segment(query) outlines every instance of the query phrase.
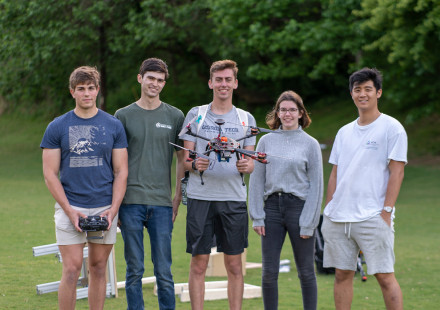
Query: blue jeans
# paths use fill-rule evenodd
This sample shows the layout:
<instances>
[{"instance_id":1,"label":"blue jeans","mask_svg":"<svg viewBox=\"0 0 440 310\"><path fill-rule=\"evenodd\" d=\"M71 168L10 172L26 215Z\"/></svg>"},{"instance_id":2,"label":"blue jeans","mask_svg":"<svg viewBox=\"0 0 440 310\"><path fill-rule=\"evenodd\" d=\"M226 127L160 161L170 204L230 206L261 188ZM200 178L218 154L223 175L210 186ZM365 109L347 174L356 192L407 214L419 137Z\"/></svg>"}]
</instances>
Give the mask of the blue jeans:
<instances>
[{"instance_id":1,"label":"blue jeans","mask_svg":"<svg viewBox=\"0 0 440 310\"><path fill-rule=\"evenodd\" d=\"M126 273L126 297L129 310L135 310L144 309L144 305L142 289L142 279L144 272L144 227L146 227L150 237L151 257L154 267L154 274L156 278L159 307L161 309L175 309L175 298L173 277L171 271L172 256L171 253L171 241L173 225L172 220L172 216L173 212L171 207L133 204L124 204L120 206L119 214L119 218L121 222L121 231L124 242L124 254L127 266Z\"/></svg>"},{"instance_id":2,"label":"blue jeans","mask_svg":"<svg viewBox=\"0 0 440 310\"><path fill-rule=\"evenodd\" d=\"M314 265L314 254L315 234L312 238L304 239L300 238L300 231L299 220L304 205L304 201L290 194L284 194L280 196L276 195L270 196L266 201L264 210L266 214L265 223L265 236L261 238L262 250L262 286L264 309L271 310L278 309L278 281L280 262L280 255L286 235L288 233L292 248L302 291L303 303L303 309L310 310L316 310L317 306L317 286Z\"/></svg>"}]
</instances>

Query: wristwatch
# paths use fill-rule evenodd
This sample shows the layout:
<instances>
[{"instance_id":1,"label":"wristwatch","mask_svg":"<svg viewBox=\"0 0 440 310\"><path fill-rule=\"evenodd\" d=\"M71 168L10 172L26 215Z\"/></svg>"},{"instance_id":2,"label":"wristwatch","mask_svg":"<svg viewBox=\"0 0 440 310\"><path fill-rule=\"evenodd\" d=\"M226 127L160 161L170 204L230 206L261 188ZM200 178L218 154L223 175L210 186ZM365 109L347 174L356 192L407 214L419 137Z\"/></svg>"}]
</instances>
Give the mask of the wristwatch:
<instances>
[{"instance_id":1,"label":"wristwatch","mask_svg":"<svg viewBox=\"0 0 440 310\"><path fill-rule=\"evenodd\" d=\"M394 206L386 206L383 208L386 212L391 213L393 210Z\"/></svg>"},{"instance_id":2,"label":"wristwatch","mask_svg":"<svg viewBox=\"0 0 440 310\"><path fill-rule=\"evenodd\" d=\"M195 165L195 160L193 160L192 163L192 168L195 172L196 171L198 170Z\"/></svg>"}]
</instances>

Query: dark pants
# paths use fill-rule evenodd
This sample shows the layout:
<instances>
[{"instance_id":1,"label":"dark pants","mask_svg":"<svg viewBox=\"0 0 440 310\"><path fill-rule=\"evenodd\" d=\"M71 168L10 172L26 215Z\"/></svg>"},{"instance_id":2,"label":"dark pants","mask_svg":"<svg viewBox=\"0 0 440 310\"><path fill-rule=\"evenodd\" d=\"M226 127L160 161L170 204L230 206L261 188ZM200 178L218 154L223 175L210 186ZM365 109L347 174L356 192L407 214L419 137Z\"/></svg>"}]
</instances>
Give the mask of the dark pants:
<instances>
[{"instance_id":1,"label":"dark pants","mask_svg":"<svg viewBox=\"0 0 440 310\"><path fill-rule=\"evenodd\" d=\"M261 237L262 243L262 260L263 264L262 275L262 285L264 306L266 310L273 310L278 308L278 279L280 263L280 255L287 232L289 235L302 291L304 309L311 309L315 310L317 307L317 286L314 265L314 248L315 236L307 239L300 238L300 234L299 219L304 205L304 201L290 194L280 194L277 193L270 196L265 203L265 237Z\"/></svg>"},{"instance_id":2,"label":"dark pants","mask_svg":"<svg viewBox=\"0 0 440 310\"><path fill-rule=\"evenodd\" d=\"M148 229L151 251L151 258L154 268L154 274L156 278L159 309L164 310L175 309L175 296L173 276L171 272L172 257L171 248L171 244L173 225L172 219L173 211L172 207L134 204L121 205L119 212L119 217L121 221L121 231L124 242L124 254L127 266L126 271L126 284L125 286L128 310L140 310L144 309L144 304L142 288L142 279L144 272L144 227Z\"/></svg>"}]
</instances>

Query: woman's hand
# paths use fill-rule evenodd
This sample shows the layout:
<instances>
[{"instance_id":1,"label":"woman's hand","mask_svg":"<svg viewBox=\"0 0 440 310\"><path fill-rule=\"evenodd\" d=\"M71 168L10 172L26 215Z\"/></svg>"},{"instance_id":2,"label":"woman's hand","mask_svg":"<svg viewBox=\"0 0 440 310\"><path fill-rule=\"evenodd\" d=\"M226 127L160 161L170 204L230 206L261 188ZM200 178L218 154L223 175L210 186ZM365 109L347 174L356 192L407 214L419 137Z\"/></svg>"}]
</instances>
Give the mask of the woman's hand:
<instances>
[{"instance_id":1,"label":"woman's hand","mask_svg":"<svg viewBox=\"0 0 440 310\"><path fill-rule=\"evenodd\" d=\"M254 230L258 235L262 236L265 236L265 226L256 226L252 228L254 229Z\"/></svg>"}]
</instances>

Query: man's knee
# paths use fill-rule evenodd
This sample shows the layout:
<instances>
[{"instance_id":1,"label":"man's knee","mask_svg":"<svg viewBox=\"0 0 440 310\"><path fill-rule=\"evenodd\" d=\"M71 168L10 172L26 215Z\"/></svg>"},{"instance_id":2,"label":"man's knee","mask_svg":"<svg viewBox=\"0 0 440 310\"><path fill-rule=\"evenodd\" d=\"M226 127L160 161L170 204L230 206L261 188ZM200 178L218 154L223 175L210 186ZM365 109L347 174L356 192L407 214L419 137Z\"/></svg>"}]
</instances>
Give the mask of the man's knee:
<instances>
[{"instance_id":1,"label":"man's knee","mask_svg":"<svg viewBox=\"0 0 440 310\"><path fill-rule=\"evenodd\" d=\"M68 282L71 283L77 283L78 279L79 278L82 266L81 264L77 265L78 264L70 264L68 265L64 265L63 268L63 280Z\"/></svg>"},{"instance_id":2,"label":"man's knee","mask_svg":"<svg viewBox=\"0 0 440 310\"><path fill-rule=\"evenodd\" d=\"M171 266L166 264L160 263L155 263L154 266L154 273L155 273L157 278L160 278L166 280L169 278L172 278Z\"/></svg>"},{"instance_id":3,"label":"man's knee","mask_svg":"<svg viewBox=\"0 0 440 310\"><path fill-rule=\"evenodd\" d=\"M242 264L241 255L234 255L228 256L230 255L225 255L224 264L225 262L225 267L228 273L231 274L235 276L242 276Z\"/></svg>"},{"instance_id":4,"label":"man's knee","mask_svg":"<svg viewBox=\"0 0 440 310\"><path fill-rule=\"evenodd\" d=\"M191 258L191 273L198 275L204 275L207 269L208 264L209 260L209 255L197 255Z\"/></svg>"},{"instance_id":5,"label":"man's knee","mask_svg":"<svg viewBox=\"0 0 440 310\"><path fill-rule=\"evenodd\" d=\"M91 275L92 276L96 278L104 278L106 273L107 261L105 260L98 260L90 261L89 259L89 271Z\"/></svg>"},{"instance_id":6,"label":"man's knee","mask_svg":"<svg viewBox=\"0 0 440 310\"><path fill-rule=\"evenodd\" d=\"M393 288L394 286L398 285L398 283L394 273L378 273L374 275L376 278L380 286L385 289Z\"/></svg>"},{"instance_id":7,"label":"man's knee","mask_svg":"<svg viewBox=\"0 0 440 310\"><path fill-rule=\"evenodd\" d=\"M335 283L338 284L343 283L348 281L352 281L355 273L355 271L347 270L335 269Z\"/></svg>"},{"instance_id":8,"label":"man's knee","mask_svg":"<svg viewBox=\"0 0 440 310\"><path fill-rule=\"evenodd\" d=\"M91 252L89 248L89 270L91 274L96 277L104 277L105 275L107 265L109 249L100 248L96 247Z\"/></svg>"}]
</instances>

